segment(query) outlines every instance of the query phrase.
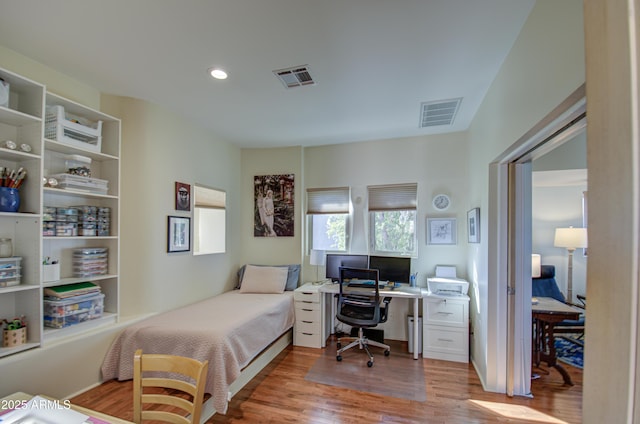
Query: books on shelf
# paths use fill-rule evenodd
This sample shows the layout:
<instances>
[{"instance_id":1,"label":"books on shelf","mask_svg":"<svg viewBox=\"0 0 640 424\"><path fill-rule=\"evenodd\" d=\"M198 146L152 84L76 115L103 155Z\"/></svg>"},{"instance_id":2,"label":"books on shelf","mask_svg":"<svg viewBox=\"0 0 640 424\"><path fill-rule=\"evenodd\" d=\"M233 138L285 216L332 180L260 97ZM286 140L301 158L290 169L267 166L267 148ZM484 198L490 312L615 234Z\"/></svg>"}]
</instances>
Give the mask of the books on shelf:
<instances>
[{"instance_id":1,"label":"books on shelf","mask_svg":"<svg viewBox=\"0 0 640 424\"><path fill-rule=\"evenodd\" d=\"M84 295L88 294L99 293L101 290L100 286L91 282L83 282L77 283L44 288L44 296L57 299L65 299L70 297Z\"/></svg>"}]
</instances>

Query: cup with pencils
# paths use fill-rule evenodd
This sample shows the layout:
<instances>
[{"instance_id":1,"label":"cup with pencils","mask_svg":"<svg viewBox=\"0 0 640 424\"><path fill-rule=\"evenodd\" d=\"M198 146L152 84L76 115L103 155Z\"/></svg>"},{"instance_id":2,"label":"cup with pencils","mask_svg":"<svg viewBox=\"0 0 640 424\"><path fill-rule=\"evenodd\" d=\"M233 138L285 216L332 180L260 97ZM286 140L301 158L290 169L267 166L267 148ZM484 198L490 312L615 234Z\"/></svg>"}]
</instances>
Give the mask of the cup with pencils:
<instances>
[{"instance_id":1,"label":"cup with pencils","mask_svg":"<svg viewBox=\"0 0 640 424\"><path fill-rule=\"evenodd\" d=\"M4 167L0 167L0 212L17 212L20 206L20 196L18 190L26 178L27 172L24 168L21 167L17 170Z\"/></svg>"}]
</instances>

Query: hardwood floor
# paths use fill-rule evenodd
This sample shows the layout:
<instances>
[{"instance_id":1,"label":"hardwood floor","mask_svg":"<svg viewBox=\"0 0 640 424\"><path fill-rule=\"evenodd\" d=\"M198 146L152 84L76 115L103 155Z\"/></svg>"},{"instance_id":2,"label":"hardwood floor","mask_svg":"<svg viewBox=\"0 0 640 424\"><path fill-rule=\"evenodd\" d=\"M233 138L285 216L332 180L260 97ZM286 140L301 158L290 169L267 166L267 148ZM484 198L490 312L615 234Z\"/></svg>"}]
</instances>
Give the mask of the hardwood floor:
<instances>
[{"instance_id":1,"label":"hardwood floor","mask_svg":"<svg viewBox=\"0 0 640 424\"><path fill-rule=\"evenodd\" d=\"M484 391L472 365L427 359L423 360L427 402L412 401L305 381L305 375L324 351L317 349L289 346L231 400L226 416L217 414L206 423L470 423L580 423L582 407L582 370L566 365L575 386L566 386L557 370L533 369L541 378L532 381L533 398L513 397ZM121 418L132 420L132 381L120 382L112 380L71 399L72 403L83 406ZM406 350L406 342L391 342L393 355L406 355L409 365L413 360ZM375 372L383 383L385 378L384 360L380 359L370 370L363 364L363 372ZM334 344L326 348L334 352Z\"/></svg>"}]
</instances>

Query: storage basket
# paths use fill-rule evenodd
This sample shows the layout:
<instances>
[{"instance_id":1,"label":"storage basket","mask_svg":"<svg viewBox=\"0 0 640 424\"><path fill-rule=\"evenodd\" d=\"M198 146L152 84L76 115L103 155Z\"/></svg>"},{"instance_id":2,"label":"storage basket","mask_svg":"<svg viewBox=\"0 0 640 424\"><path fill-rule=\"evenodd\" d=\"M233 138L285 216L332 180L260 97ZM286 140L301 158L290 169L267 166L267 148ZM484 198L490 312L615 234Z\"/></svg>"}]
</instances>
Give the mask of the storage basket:
<instances>
[{"instance_id":1,"label":"storage basket","mask_svg":"<svg viewBox=\"0 0 640 424\"><path fill-rule=\"evenodd\" d=\"M96 293L92 294L84 295L70 297L62 300L54 300L44 299L44 325L48 327L58 328L62 328L101 317L103 313L105 295L101 293Z\"/></svg>"},{"instance_id":2,"label":"storage basket","mask_svg":"<svg viewBox=\"0 0 640 424\"><path fill-rule=\"evenodd\" d=\"M59 105L54 105L46 107L45 132L45 138L58 141L73 146L95 152L100 152L102 138L101 133L102 125L102 121L93 122L85 118L66 113L64 107Z\"/></svg>"},{"instance_id":3,"label":"storage basket","mask_svg":"<svg viewBox=\"0 0 640 424\"><path fill-rule=\"evenodd\" d=\"M15 330L3 330L3 347L13 347L21 345L26 343L27 339L27 327L23 327Z\"/></svg>"}]
</instances>

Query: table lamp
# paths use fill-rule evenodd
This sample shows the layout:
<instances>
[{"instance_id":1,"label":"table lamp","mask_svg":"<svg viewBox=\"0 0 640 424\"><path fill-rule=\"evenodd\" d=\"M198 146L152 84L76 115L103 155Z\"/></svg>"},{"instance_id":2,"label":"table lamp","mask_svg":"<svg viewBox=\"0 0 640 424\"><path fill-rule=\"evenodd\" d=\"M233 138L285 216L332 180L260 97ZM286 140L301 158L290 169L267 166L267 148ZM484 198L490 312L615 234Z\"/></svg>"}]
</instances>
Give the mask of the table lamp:
<instances>
[{"instance_id":1,"label":"table lamp","mask_svg":"<svg viewBox=\"0 0 640 424\"><path fill-rule=\"evenodd\" d=\"M539 254L532 254L532 278L539 278L541 275L541 255Z\"/></svg>"},{"instance_id":2,"label":"table lamp","mask_svg":"<svg viewBox=\"0 0 640 424\"><path fill-rule=\"evenodd\" d=\"M320 283L318 272L318 268L321 266L325 266L326 260L325 250L319 250L313 249L310 253L310 265L316 266L316 279L315 283Z\"/></svg>"},{"instance_id":3,"label":"table lamp","mask_svg":"<svg viewBox=\"0 0 640 424\"><path fill-rule=\"evenodd\" d=\"M587 238L587 228L578 228L570 227L568 228L557 228L555 232L554 245L556 247L563 247L567 249L568 253L568 266L567 289L567 302L571 303L573 302L572 295L573 252L578 248L584 248L588 247Z\"/></svg>"}]
</instances>

